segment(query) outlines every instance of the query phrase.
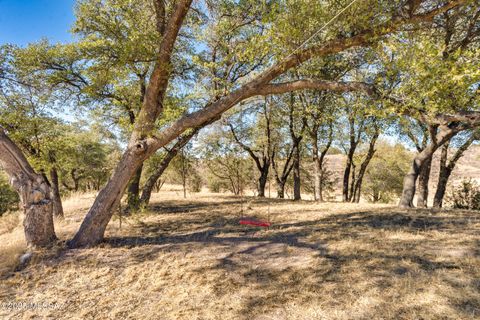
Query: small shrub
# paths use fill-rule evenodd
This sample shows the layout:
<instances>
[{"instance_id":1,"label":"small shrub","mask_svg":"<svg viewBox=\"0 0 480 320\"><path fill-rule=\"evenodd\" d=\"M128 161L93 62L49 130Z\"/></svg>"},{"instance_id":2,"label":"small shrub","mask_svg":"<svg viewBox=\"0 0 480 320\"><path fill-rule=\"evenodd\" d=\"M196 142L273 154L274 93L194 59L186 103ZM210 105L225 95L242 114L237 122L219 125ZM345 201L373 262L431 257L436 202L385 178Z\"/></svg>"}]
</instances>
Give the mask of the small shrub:
<instances>
[{"instance_id":1,"label":"small shrub","mask_svg":"<svg viewBox=\"0 0 480 320\"><path fill-rule=\"evenodd\" d=\"M453 208L457 209L480 210L480 186L476 182L471 179L466 179L461 182L461 184L453 188L447 200L453 205Z\"/></svg>"},{"instance_id":2,"label":"small shrub","mask_svg":"<svg viewBox=\"0 0 480 320\"><path fill-rule=\"evenodd\" d=\"M210 192L215 193L220 193L220 192L222 188L222 184L219 180L215 179L209 179L208 184L208 188Z\"/></svg>"}]
</instances>

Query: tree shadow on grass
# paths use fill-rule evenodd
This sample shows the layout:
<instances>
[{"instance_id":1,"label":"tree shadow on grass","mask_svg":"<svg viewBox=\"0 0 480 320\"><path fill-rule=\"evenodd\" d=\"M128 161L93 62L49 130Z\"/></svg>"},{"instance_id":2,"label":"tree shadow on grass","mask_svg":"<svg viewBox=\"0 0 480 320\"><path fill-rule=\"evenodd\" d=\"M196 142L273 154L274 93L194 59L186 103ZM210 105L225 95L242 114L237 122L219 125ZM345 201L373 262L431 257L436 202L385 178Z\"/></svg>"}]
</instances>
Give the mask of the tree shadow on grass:
<instances>
[{"instance_id":1,"label":"tree shadow on grass","mask_svg":"<svg viewBox=\"0 0 480 320\"><path fill-rule=\"evenodd\" d=\"M144 252L138 256L138 263L143 259L155 259L166 250L185 250L208 246L221 253L209 267L202 266L194 271L200 275L207 273L220 274L215 285L215 294L219 296L232 295L244 287L251 288L251 293L244 296L243 307L238 316L245 319L274 312L288 316L283 306L293 302L300 304L313 301L340 308L351 306L352 301L373 290L381 292L379 303L371 310L366 310L366 316L375 314L379 308L390 308L389 314L393 317L404 318L427 315L434 310L434 306L422 306L409 309L402 303L393 306L387 302L401 295L414 294L403 287L405 283L415 278L417 291L428 291L431 281L442 283L458 296L450 301L449 291L438 293L449 302L449 306L458 312L459 317L468 317L480 311L480 299L476 296L461 297L463 290L478 290L480 283L463 256L440 256L446 247L456 248L465 246L470 256L478 258L480 241L465 243L462 238L477 235L479 218L469 213L437 213L427 210L407 210L383 209L330 215L309 221L277 223L268 231L258 231L254 228L239 226L237 217L217 215L201 216L204 210L220 212L225 209L214 204L202 204L197 213L190 211L191 216L186 220L164 221L139 224L137 232L141 236L111 237L105 240L106 245L113 248L145 247L148 255ZM431 231L457 235L450 240L438 240L431 238ZM461 272L466 281L460 284L448 279L449 274L455 275ZM183 212L187 207L177 209Z\"/></svg>"}]
</instances>

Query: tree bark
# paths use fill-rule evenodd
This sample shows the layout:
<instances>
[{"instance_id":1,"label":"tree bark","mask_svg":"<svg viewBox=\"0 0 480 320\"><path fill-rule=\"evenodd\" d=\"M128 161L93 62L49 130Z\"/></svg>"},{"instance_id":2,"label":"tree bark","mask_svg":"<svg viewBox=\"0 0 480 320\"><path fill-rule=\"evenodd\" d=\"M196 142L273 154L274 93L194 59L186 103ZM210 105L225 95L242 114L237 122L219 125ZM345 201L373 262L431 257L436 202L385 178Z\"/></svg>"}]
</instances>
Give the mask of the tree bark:
<instances>
[{"instance_id":1,"label":"tree bark","mask_svg":"<svg viewBox=\"0 0 480 320\"><path fill-rule=\"evenodd\" d=\"M47 182L41 174L37 174L30 165L21 151L2 129L0 129L0 164L10 178L10 182L12 186L19 194L25 217L23 223L26 241L29 248L42 247L50 246L57 238L54 231L53 214L53 207L50 188Z\"/></svg>"},{"instance_id":2,"label":"tree bark","mask_svg":"<svg viewBox=\"0 0 480 320\"><path fill-rule=\"evenodd\" d=\"M266 166L264 167L258 180L258 185L257 189L258 193L257 196L263 198L265 197L265 192L266 184L268 180L269 165L268 163L268 167Z\"/></svg>"},{"instance_id":3,"label":"tree bark","mask_svg":"<svg viewBox=\"0 0 480 320\"><path fill-rule=\"evenodd\" d=\"M439 131L433 138L431 143L422 151L417 154L414 159L411 167L404 179L402 194L399 203L399 207L404 208L413 208L413 200L415 193L417 179L420 173L422 167L427 160L431 158L434 152L446 142L450 139L462 129L456 128L457 122L453 127L444 125L440 126Z\"/></svg>"},{"instance_id":4,"label":"tree bark","mask_svg":"<svg viewBox=\"0 0 480 320\"><path fill-rule=\"evenodd\" d=\"M282 199L286 198L285 197L285 182L278 179L277 180L277 198Z\"/></svg>"},{"instance_id":5,"label":"tree bark","mask_svg":"<svg viewBox=\"0 0 480 320\"><path fill-rule=\"evenodd\" d=\"M352 166L353 162L353 157L355 150L356 145L355 147L350 147L349 151L347 155L347 159L343 178L343 198L342 196L343 202L348 202L350 197L349 186L351 171Z\"/></svg>"},{"instance_id":6,"label":"tree bark","mask_svg":"<svg viewBox=\"0 0 480 320\"><path fill-rule=\"evenodd\" d=\"M351 201L353 194L353 188L354 187L350 188L350 176L353 175L352 179L354 181L355 171L352 175L352 166L354 166L353 159L357 147L360 140L361 135L363 128L363 124L358 128L358 132L355 132L355 115L352 109L348 116L349 132L349 146L343 179L343 187L342 198L343 202L347 202ZM352 181L352 187L354 182Z\"/></svg>"},{"instance_id":7,"label":"tree bark","mask_svg":"<svg viewBox=\"0 0 480 320\"><path fill-rule=\"evenodd\" d=\"M420 171L418 182L417 201L417 207L422 208L427 208L428 204L429 185L428 187L430 177L432 160L433 154L431 158L426 159Z\"/></svg>"},{"instance_id":8,"label":"tree bark","mask_svg":"<svg viewBox=\"0 0 480 320\"><path fill-rule=\"evenodd\" d=\"M474 132L457 150L455 154L447 164L448 151L449 145L447 142L442 148L440 163L439 178L436 191L434 198L434 208L441 208L443 205L443 200L445 193L447 184L452 172L454 169L458 161L463 155L467 149L471 146L473 142L479 139L480 135L478 132Z\"/></svg>"},{"instance_id":9,"label":"tree bark","mask_svg":"<svg viewBox=\"0 0 480 320\"><path fill-rule=\"evenodd\" d=\"M362 163L359 171L356 180L353 193L354 194L353 198L353 202L359 203L361 195L361 189L364 177L369 164L376 152L375 148L376 142L378 138L381 130L377 127L370 141L369 146L366 157Z\"/></svg>"},{"instance_id":10,"label":"tree bark","mask_svg":"<svg viewBox=\"0 0 480 320\"><path fill-rule=\"evenodd\" d=\"M443 204L443 200L445 193L448 180L451 174L451 170L447 166L447 161L449 144L447 142L442 148L439 170L439 175L436 192L434 198L433 208L442 208Z\"/></svg>"},{"instance_id":11,"label":"tree bark","mask_svg":"<svg viewBox=\"0 0 480 320\"><path fill-rule=\"evenodd\" d=\"M293 180L294 184L293 191L293 200L296 201L301 200L301 182L300 161L300 146L299 141L296 147L294 159L293 164L294 169L293 170Z\"/></svg>"},{"instance_id":12,"label":"tree bark","mask_svg":"<svg viewBox=\"0 0 480 320\"><path fill-rule=\"evenodd\" d=\"M143 163L136 171L128 186L127 195L127 211L134 211L138 209L139 207L140 182L143 168Z\"/></svg>"},{"instance_id":13,"label":"tree bark","mask_svg":"<svg viewBox=\"0 0 480 320\"><path fill-rule=\"evenodd\" d=\"M64 213L60 194L59 187L59 182L58 173L55 167L52 167L50 171L51 188L52 192L52 197L53 215L57 218L63 219L64 217Z\"/></svg>"},{"instance_id":14,"label":"tree bark","mask_svg":"<svg viewBox=\"0 0 480 320\"><path fill-rule=\"evenodd\" d=\"M197 127L186 134L180 137L167 153L160 163L156 170L152 174L147 180L143 188L139 203L141 208L148 206L153 188L155 187L158 180L162 175L167 168L170 163L184 146L197 134L201 127Z\"/></svg>"},{"instance_id":15,"label":"tree bark","mask_svg":"<svg viewBox=\"0 0 480 320\"><path fill-rule=\"evenodd\" d=\"M171 161L174 159L178 152L178 149L172 148L166 155L162 160L159 166L155 170L152 174L147 180L143 188L139 203L140 203L140 208L145 208L148 206L151 196L153 190L158 180L162 175L167 168Z\"/></svg>"},{"instance_id":16,"label":"tree bark","mask_svg":"<svg viewBox=\"0 0 480 320\"><path fill-rule=\"evenodd\" d=\"M314 184L315 192L314 197L315 195L315 200L319 202L323 202L323 185L322 181L323 171L322 165L320 160L318 157L314 157L314 176L315 174L314 180Z\"/></svg>"}]
</instances>

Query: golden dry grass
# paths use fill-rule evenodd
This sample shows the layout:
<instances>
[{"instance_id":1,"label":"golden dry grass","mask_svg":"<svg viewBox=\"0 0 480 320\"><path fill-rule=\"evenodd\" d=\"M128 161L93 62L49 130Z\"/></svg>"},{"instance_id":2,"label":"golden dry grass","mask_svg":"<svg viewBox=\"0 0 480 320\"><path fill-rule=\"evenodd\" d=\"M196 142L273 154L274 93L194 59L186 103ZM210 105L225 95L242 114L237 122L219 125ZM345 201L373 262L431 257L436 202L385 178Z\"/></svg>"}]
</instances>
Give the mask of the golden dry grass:
<instances>
[{"instance_id":1,"label":"golden dry grass","mask_svg":"<svg viewBox=\"0 0 480 320\"><path fill-rule=\"evenodd\" d=\"M105 243L94 249L63 250L31 264L25 269L3 279L0 288L0 302L56 303L56 307L0 309L0 318L27 319L41 317L56 319L352 319L479 319L480 313L480 216L475 212L413 210L407 211L388 206L280 201L272 199L270 207L267 200L243 199L225 195L196 194L184 200L177 191L167 190L155 195L150 212L123 219L122 230L117 217L110 223ZM68 210L66 222L57 227L61 237L68 237L73 233L93 198L86 195L82 201L72 199L72 204L66 203ZM271 220L274 225L268 231L237 225L240 216L255 216Z\"/></svg>"}]
</instances>

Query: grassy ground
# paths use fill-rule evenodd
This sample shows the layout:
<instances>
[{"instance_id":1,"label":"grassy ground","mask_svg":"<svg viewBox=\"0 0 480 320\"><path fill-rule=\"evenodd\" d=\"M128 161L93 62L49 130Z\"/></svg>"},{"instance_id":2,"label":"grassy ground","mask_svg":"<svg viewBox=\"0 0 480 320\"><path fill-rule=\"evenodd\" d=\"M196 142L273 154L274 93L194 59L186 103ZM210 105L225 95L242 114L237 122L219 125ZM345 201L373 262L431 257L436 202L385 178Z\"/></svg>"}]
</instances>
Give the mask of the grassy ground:
<instances>
[{"instance_id":1,"label":"grassy ground","mask_svg":"<svg viewBox=\"0 0 480 320\"><path fill-rule=\"evenodd\" d=\"M68 250L59 249L47 258L34 260L27 268L12 274L5 271L0 286L0 302L46 303L51 305L24 306L16 309L4 305L0 310L0 318L105 319L400 319L480 319L480 214L471 212L411 210L405 211L389 206L279 201L243 199L223 195L197 194L183 200L177 191L166 191L155 196L151 210L144 214L123 219L121 230L118 217L110 223L105 243L94 249ZM67 201L67 221L56 226L60 237L67 238L74 232L93 197L84 196ZM12 253L21 248L19 229L5 228L11 231L0 236L0 241L17 245L3 245L1 250ZM273 225L268 231L239 225L237 220L242 216L254 216L272 221Z\"/></svg>"}]
</instances>

